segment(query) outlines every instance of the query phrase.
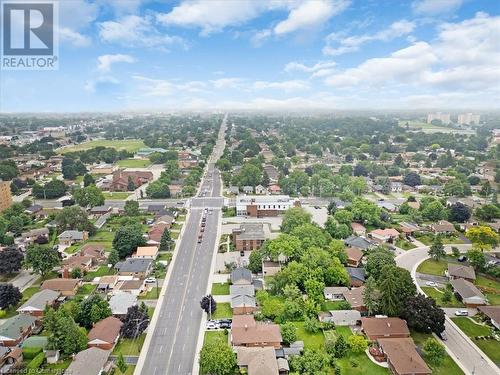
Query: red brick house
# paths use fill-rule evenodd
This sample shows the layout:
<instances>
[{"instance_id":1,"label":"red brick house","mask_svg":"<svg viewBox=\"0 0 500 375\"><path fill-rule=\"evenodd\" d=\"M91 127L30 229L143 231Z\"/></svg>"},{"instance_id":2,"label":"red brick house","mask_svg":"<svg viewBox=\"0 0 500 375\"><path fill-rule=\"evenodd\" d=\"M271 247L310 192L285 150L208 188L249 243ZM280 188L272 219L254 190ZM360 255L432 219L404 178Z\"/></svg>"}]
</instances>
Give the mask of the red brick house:
<instances>
[{"instance_id":1,"label":"red brick house","mask_svg":"<svg viewBox=\"0 0 500 375\"><path fill-rule=\"evenodd\" d=\"M105 350L112 350L114 346L118 340L120 335L120 330L123 324L118 318L111 316L96 323L93 328L89 331L88 336L88 347L96 347Z\"/></svg>"}]
</instances>

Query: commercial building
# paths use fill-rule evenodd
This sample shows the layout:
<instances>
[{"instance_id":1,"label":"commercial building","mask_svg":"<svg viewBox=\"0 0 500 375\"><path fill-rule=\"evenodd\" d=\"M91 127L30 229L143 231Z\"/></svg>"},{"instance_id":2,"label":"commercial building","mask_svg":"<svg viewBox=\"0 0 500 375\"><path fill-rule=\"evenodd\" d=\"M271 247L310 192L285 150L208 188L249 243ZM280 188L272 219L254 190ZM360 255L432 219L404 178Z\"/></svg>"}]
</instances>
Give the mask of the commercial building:
<instances>
[{"instance_id":1,"label":"commercial building","mask_svg":"<svg viewBox=\"0 0 500 375\"><path fill-rule=\"evenodd\" d=\"M10 207L12 204L12 197L10 187L10 182L8 181L2 181L0 178L0 212L2 212L6 209Z\"/></svg>"},{"instance_id":2,"label":"commercial building","mask_svg":"<svg viewBox=\"0 0 500 375\"><path fill-rule=\"evenodd\" d=\"M232 229L232 241L238 251L250 251L255 250L260 248L263 243L266 239L266 236L264 230L264 225L261 223L242 223L239 228Z\"/></svg>"},{"instance_id":3,"label":"commercial building","mask_svg":"<svg viewBox=\"0 0 500 375\"><path fill-rule=\"evenodd\" d=\"M287 195L265 195L267 196L259 195L238 195L236 202L236 206L237 216L245 216L261 218L262 217L274 217L279 215L288 209L294 207L300 207L300 201Z\"/></svg>"}]
</instances>

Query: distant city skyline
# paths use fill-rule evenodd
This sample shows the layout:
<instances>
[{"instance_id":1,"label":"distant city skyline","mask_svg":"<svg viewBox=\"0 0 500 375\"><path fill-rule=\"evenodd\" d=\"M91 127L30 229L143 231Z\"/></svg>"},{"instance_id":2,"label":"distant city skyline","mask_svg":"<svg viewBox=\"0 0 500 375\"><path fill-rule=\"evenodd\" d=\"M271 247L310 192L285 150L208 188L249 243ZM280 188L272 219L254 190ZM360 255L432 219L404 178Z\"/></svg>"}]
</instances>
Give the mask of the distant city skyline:
<instances>
[{"instance_id":1,"label":"distant city skyline","mask_svg":"<svg viewBox=\"0 0 500 375\"><path fill-rule=\"evenodd\" d=\"M185 110L304 110L400 109L405 110L432 109L445 113L454 109L460 114L497 108L500 101L500 5L494 1L441 0L379 1L342 0L266 1L236 0L197 0L168 2L157 0L73 0L59 2L60 61L58 71L0 71L0 112L158 111Z\"/></svg>"}]
</instances>

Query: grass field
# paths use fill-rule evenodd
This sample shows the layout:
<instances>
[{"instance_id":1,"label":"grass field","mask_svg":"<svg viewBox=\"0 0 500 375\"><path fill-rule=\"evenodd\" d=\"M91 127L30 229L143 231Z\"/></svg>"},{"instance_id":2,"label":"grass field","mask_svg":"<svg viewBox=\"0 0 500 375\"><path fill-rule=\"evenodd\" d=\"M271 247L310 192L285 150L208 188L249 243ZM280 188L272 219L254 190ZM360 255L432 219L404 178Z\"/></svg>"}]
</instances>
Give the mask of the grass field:
<instances>
[{"instance_id":1,"label":"grass field","mask_svg":"<svg viewBox=\"0 0 500 375\"><path fill-rule=\"evenodd\" d=\"M437 261L436 261L432 259L428 259L423 262L417 267L417 272L427 274L439 276L444 276L444 271L447 270L447 262L443 260Z\"/></svg>"},{"instance_id":2,"label":"grass field","mask_svg":"<svg viewBox=\"0 0 500 375\"><path fill-rule=\"evenodd\" d=\"M137 298L142 299L153 300L158 298L159 294L161 288L153 287L152 289L145 294L142 294Z\"/></svg>"},{"instance_id":3,"label":"grass field","mask_svg":"<svg viewBox=\"0 0 500 375\"><path fill-rule=\"evenodd\" d=\"M477 336L486 336L491 333L491 329L487 326L479 325L475 323L467 317L456 317L452 318L453 322L483 351L493 362L498 363L500 362L500 344L498 341L491 339L486 340L474 338Z\"/></svg>"},{"instance_id":4,"label":"grass field","mask_svg":"<svg viewBox=\"0 0 500 375\"><path fill-rule=\"evenodd\" d=\"M217 319L232 318L232 311L229 303L217 303L216 310L212 315L212 319Z\"/></svg>"},{"instance_id":5,"label":"grass field","mask_svg":"<svg viewBox=\"0 0 500 375\"><path fill-rule=\"evenodd\" d=\"M93 293L97 286L98 285L88 284L84 284L78 288L77 294L80 295L88 295L92 293Z\"/></svg>"},{"instance_id":6,"label":"grass field","mask_svg":"<svg viewBox=\"0 0 500 375\"><path fill-rule=\"evenodd\" d=\"M134 192L103 192L103 193L105 200L125 200L128 196L132 194Z\"/></svg>"},{"instance_id":7,"label":"grass field","mask_svg":"<svg viewBox=\"0 0 500 375\"><path fill-rule=\"evenodd\" d=\"M123 160L119 160L116 164L121 167L126 168L143 168L147 167L152 163L147 159L125 159Z\"/></svg>"},{"instance_id":8,"label":"grass field","mask_svg":"<svg viewBox=\"0 0 500 375\"><path fill-rule=\"evenodd\" d=\"M454 129L450 127L430 124L422 121L414 120L409 121L399 121L399 126L406 127L407 122L410 130L419 130L425 133L433 134L434 133L445 133L468 134L472 134L475 132L468 130L458 129Z\"/></svg>"},{"instance_id":9,"label":"grass field","mask_svg":"<svg viewBox=\"0 0 500 375\"><path fill-rule=\"evenodd\" d=\"M460 375L464 373L459 367L447 353L443 361L439 366L427 364L431 367L432 371L432 375ZM412 332L411 335L416 345L421 348L423 344L427 338L432 336L429 334L420 333L416 332Z\"/></svg>"},{"instance_id":10,"label":"grass field","mask_svg":"<svg viewBox=\"0 0 500 375\"><path fill-rule=\"evenodd\" d=\"M128 139L126 140L95 140L86 142L76 145L65 147L58 150L61 154L69 152L73 152L78 151L85 150L97 147L111 147L121 151L123 149L129 152L135 152L141 148L146 147L142 140L132 139Z\"/></svg>"},{"instance_id":11,"label":"grass field","mask_svg":"<svg viewBox=\"0 0 500 375\"><path fill-rule=\"evenodd\" d=\"M422 287L422 289L426 295L435 299L438 306L447 307L462 307L464 306L461 302L456 299L455 295L452 295L452 298L450 302L446 303L443 302L442 299L443 294L432 287Z\"/></svg>"},{"instance_id":12,"label":"grass field","mask_svg":"<svg viewBox=\"0 0 500 375\"><path fill-rule=\"evenodd\" d=\"M90 272L84 276L83 280L86 281L92 281L95 277L99 277L108 275L112 275L116 272L113 268L109 268L106 266L100 266L96 271Z\"/></svg>"},{"instance_id":13,"label":"grass field","mask_svg":"<svg viewBox=\"0 0 500 375\"><path fill-rule=\"evenodd\" d=\"M345 305L345 301L326 301L321 304L321 311L341 310L342 305Z\"/></svg>"},{"instance_id":14,"label":"grass field","mask_svg":"<svg viewBox=\"0 0 500 375\"><path fill-rule=\"evenodd\" d=\"M212 286L212 292L211 290L212 295L229 295L230 291L230 288L228 283L213 283Z\"/></svg>"},{"instance_id":15,"label":"grass field","mask_svg":"<svg viewBox=\"0 0 500 375\"><path fill-rule=\"evenodd\" d=\"M218 339L220 339L226 342L227 342L228 339L224 332L225 331L206 331L204 337L204 345L208 343L211 343Z\"/></svg>"},{"instance_id":16,"label":"grass field","mask_svg":"<svg viewBox=\"0 0 500 375\"><path fill-rule=\"evenodd\" d=\"M500 281L496 280L493 280L480 275L478 275L474 283L478 286L496 289L499 293L500 295Z\"/></svg>"},{"instance_id":17,"label":"grass field","mask_svg":"<svg viewBox=\"0 0 500 375\"><path fill-rule=\"evenodd\" d=\"M120 339L112 353L117 355L120 353L124 355L139 355L139 349L143 346L146 335L145 333L140 335L137 339Z\"/></svg>"},{"instance_id":18,"label":"grass field","mask_svg":"<svg viewBox=\"0 0 500 375\"><path fill-rule=\"evenodd\" d=\"M304 341L304 347L314 349L324 349L324 342L325 338L322 331L315 333L309 333L305 331L304 326L304 322L292 322L297 328L297 335L298 339Z\"/></svg>"}]
</instances>

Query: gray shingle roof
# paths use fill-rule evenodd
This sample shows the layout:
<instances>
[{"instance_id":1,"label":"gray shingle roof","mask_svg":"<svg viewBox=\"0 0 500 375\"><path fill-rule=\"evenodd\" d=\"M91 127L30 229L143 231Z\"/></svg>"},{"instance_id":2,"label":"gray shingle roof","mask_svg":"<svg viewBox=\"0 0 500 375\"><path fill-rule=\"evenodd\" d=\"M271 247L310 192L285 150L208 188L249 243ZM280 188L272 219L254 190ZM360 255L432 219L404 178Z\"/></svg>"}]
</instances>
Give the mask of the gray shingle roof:
<instances>
[{"instance_id":1,"label":"gray shingle roof","mask_svg":"<svg viewBox=\"0 0 500 375\"><path fill-rule=\"evenodd\" d=\"M94 347L87 349L82 351L78 353L73 361L70 365L65 371L66 374L77 375L99 375L101 371L105 365L111 352Z\"/></svg>"},{"instance_id":2,"label":"gray shingle roof","mask_svg":"<svg viewBox=\"0 0 500 375\"><path fill-rule=\"evenodd\" d=\"M115 268L119 270L119 272L146 272L149 268L153 260L151 259L150 259L127 258L125 261L119 262L115 265Z\"/></svg>"},{"instance_id":3,"label":"gray shingle roof","mask_svg":"<svg viewBox=\"0 0 500 375\"><path fill-rule=\"evenodd\" d=\"M15 316L6 320L0 327L0 336L10 338L16 340L20 335L21 328L23 331L30 326L36 321L36 318L30 315L24 314L19 314Z\"/></svg>"},{"instance_id":4,"label":"gray shingle roof","mask_svg":"<svg viewBox=\"0 0 500 375\"><path fill-rule=\"evenodd\" d=\"M239 280L245 280L249 282L250 284L252 280L252 276L250 270L241 267L234 269L231 273L231 282L234 283Z\"/></svg>"},{"instance_id":5,"label":"gray shingle roof","mask_svg":"<svg viewBox=\"0 0 500 375\"><path fill-rule=\"evenodd\" d=\"M49 289L46 289L36 293L30 298L20 307L16 311L20 311L28 309L44 310L47 305L52 303L58 298L60 293Z\"/></svg>"},{"instance_id":6,"label":"gray shingle roof","mask_svg":"<svg viewBox=\"0 0 500 375\"><path fill-rule=\"evenodd\" d=\"M344 240L345 244L352 247L356 247L360 249L367 249L373 246L374 246L374 244L363 237L351 236Z\"/></svg>"}]
</instances>

